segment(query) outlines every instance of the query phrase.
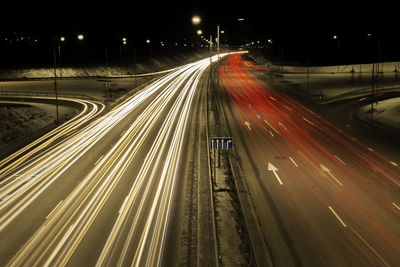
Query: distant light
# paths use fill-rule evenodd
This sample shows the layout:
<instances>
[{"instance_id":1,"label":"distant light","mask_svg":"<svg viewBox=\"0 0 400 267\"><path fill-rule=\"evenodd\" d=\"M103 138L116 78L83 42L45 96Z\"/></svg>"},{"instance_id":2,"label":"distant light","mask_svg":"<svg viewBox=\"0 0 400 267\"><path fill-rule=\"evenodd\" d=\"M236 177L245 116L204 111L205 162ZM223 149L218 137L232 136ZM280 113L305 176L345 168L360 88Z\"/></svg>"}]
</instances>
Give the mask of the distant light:
<instances>
[{"instance_id":1,"label":"distant light","mask_svg":"<svg viewBox=\"0 0 400 267\"><path fill-rule=\"evenodd\" d=\"M193 16L192 19L192 23L197 24L199 24L201 22L201 18L198 16Z\"/></svg>"},{"instance_id":2,"label":"distant light","mask_svg":"<svg viewBox=\"0 0 400 267\"><path fill-rule=\"evenodd\" d=\"M63 42L65 41L65 37L61 36L63 37L60 37L60 41Z\"/></svg>"},{"instance_id":3,"label":"distant light","mask_svg":"<svg viewBox=\"0 0 400 267\"><path fill-rule=\"evenodd\" d=\"M368 33L367 36L370 37L373 35L370 33Z\"/></svg>"},{"instance_id":4,"label":"distant light","mask_svg":"<svg viewBox=\"0 0 400 267\"><path fill-rule=\"evenodd\" d=\"M83 40L84 39L84 35L82 34L80 34L77 36L78 40Z\"/></svg>"},{"instance_id":5,"label":"distant light","mask_svg":"<svg viewBox=\"0 0 400 267\"><path fill-rule=\"evenodd\" d=\"M150 39L147 39L146 42L148 44L150 44Z\"/></svg>"},{"instance_id":6,"label":"distant light","mask_svg":"<svg viewBox=\"0 0 400 267\"><path fill-rule=\"evenodd\" d=\"M203 31L202 33L202 30L198 29L200 30L197 30L197 34L200 35L202 35Z\"/></svg>"},{"instance_id":7,"label":"distant light","mask_svg":"<svg viewBox=\"0 0 400 267\"><path fill-rule=\"evenodd\" d=\"M336 34L335 36L334 34L333 39L337 39L338 38Z\"/></svg>"},{"instance_id":8,"label":"distant light","mask_svg":"<svg viewBox=\"0 0 400 267\"><path fill-rule=\"evenodd\" d=\"M268 43L272 43L272 39L268 39L268 41L267 39Z\"/></svg>"},{"instance_id":9,"label":"distant light","mask_svg":"<svg viewBox=\"0 0 400 267\"><path fill-rule=\"evenodd\" d=\"M244 21L246 19L242 18L238 18L238 21Z\"/></svg>"}]
</instances>

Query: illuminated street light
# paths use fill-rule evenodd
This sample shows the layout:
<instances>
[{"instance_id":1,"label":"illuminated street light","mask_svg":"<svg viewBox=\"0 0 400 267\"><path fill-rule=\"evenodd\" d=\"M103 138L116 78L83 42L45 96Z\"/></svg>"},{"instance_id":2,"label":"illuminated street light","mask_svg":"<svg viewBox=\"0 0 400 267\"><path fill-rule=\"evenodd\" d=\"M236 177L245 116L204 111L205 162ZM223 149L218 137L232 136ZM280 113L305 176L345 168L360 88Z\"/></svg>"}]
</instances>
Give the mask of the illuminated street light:
<instances>
[{"instance_id":1,"label":"illuminated street light","mask_svg":"<svg viewBox=\"0 0 400 267\"><path fill-rule=\"evenodd\" d=\"M219 58L220 48L220 23L217 23L217 36L216 40L217 46L217 58ZM201 18L198 16L193 16L192 19L192 23L195 24L199 24L201 22ZM231 19L225 20L222 22L233 21L231 20L236 20L240 22L244 21L246 19L242 18L237 18L239 19ZM213 21L213 20L208 19L208 20ZM211 43L210 46L211 48ZM212 39L211 37L210 39Z\"/></svg>"},{"instance_id":2,"label":"illuminated street light","mask_svg":"<svg viewBox=\"0 0 400 267\"><path fill-rule=\"evenodd\" d=\"M61 42L64 42L65 41L65 37L61 36L60 39Z\"/></svg>"},{"instance_id":3,"label":"illuminated street light","mask_svg":"<svg viewBox=\"0 0 400 267\"><path fill-rule=\"evenodd\" d=\"M148 44L150 44L151 41L149 40L151 39L147 39L146 42Z\"/></svg>"},{"instance_id":4,"label":"illuminated street light","mask_svg":"<svg viewBox=\"0 0 400 267\"><path fill-rule=\"evenodd\" d=\"M197 30L197 33L198 35L202 35L203 34L202 30L198 29L200 30Z\"/></svg>"},{"instance_id":5,"label":"illuminated street light","mask_svg":"<svg viewBox=\"0 0 400 267\"><path fill-rule=\"evenodd\" d=\"M80 34L77 36L78 40L83 40L84 39L84 35L82 34Z\"/></svg>"},{"instance_id":6,"label":"illuminated street light","mask_svg":"<svg viewBox=\"0 0 400 267\"><path fill-rule=\"evenodd\" d=\"M340 67L340 40L337 35L334 35L333 38L335 40L337 40L337 71L339 74L340 69L339 65Z\"/></svg>"},{"instance_id":7,"label":"illuminated street light","mask_svg":"<svg viewBox=\"0 0 400 267\"><path fill-rule=\"evenodd\" d=\"M192 18L192 22L195 24L199 24L201 22L201 18L198 16L193 16Z\"/></svg>"}]
</instances>

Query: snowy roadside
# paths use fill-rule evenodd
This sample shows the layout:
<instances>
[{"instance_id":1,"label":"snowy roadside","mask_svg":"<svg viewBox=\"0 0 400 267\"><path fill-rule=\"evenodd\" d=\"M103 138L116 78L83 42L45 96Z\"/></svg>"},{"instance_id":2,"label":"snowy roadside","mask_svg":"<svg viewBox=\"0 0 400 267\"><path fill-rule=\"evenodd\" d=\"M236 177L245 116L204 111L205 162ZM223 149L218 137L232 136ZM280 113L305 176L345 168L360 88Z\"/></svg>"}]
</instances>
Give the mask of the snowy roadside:
<instances>
[{"instance_id":1,"label":"snowy roadside","mask_svg":"<svg viewBox=\"0 0 400 267\"><path fill-rule=\"evenodd\" d=\"M267 76L273 86L284 92L288 92L297 96L303 100L313 105L321 105L356 97L360 98L367 97L372 94L372 72L373 64L356 64L352 65L317 67L300 67L280 66L280 72L261 71L262 75ZM374 104L374 110L371 114L371 107L369 103L362 106L352 114L370 126L378 128L393 135L400 135L400 98L393 95L395 98L380 100ZM399 62L387 62L379 64L380 71L375 73L374 86L374 95L380 95L395 92L400 92L400 83ZM260 66L274 68L265 62ZM254 63L257 64L257 58Z\"/></svg>"},{"instance_id":2,"label":"snowy roadside","mask_svg":"<svg viewBox=\"0 0 400 267\"><path fill-rule=\"evenodd\" d=\"M51 130L57 126L55 122L56 118L54 105L49 104L35 103L7 102L0 100L0 158L3 158L19 148L27 144L41 135ZM60 122L62 123L72 118L77 114L77 110L71 107L59 106L59 112Z\"/></svg>"},{"instance_id":3,"label":"snowy roadside","mask_svg":"<svg viewBox=\"0 0 400 267\"><path fill-rule=\"evenodd\" d=\"M400 97L397 97L379 101L374 104L372 112L371 111L371 105L366 105L357 110L355 115L360 119L366 123L379 128L385 131L391 132L391 134L398 135L400 136Z\"/></svg>"}]
</instances>

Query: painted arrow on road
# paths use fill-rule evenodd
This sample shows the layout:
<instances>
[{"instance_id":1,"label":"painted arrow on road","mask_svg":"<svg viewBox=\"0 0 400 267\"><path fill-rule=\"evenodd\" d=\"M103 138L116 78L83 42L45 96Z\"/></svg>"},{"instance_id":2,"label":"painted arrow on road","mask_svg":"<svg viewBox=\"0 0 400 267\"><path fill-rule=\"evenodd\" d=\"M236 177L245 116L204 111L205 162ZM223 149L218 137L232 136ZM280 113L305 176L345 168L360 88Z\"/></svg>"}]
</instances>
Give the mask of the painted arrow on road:
<instances>
[{"instance_id":1,"label":"painted arrow on road","mask_svg":"<svg viewBox=\"0 0 400 267\"><path fill-rule=\"evenodd\" d=\"M282 186L283 184L277 172L279 170L276 167L269 162L268 165L268 171L272 171L278 181Z\"/></svg>"},{"instance_id":2,"label":"painted arrow on road","mask_svg":"<svg viewBox=\"0 0 400 267\"><path fill-rule=\"evenodd\" d=\"M324 173L325 172L333 179L341 186L343 186L343 184L332 174L330 169L329 169L325 166L322 164L320 164L321 169Z\"/></svg>"},{"instance_id":3,"label":"painted arrow on road","mask_svg":"<svg viewBox=\"0 0 400 267\"><path fill-rule=\"evenodd\" d=\"M249 131L251 131L251 123L247 121L245 121L244 124L247 128L248 126Z\"/></svg>"}]
</instances>

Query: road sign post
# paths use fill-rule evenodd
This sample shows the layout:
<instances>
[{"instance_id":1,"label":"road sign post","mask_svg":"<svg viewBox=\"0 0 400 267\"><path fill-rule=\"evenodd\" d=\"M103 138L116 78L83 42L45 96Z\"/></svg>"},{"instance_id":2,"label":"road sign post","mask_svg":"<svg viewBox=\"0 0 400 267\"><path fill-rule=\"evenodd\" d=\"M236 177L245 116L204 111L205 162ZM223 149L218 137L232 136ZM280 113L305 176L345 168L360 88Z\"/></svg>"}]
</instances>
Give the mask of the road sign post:
<instances>
[{"instance_id":1,"label":"road sign post","mask_svg":"<svg viewBox=\"0 0 400 267\"><path fill-rule=\"evenodd\" d=\"M233 149L233 137L211 137L210 140L210 149L217 149L215 150L222 149Z\"/></svg>"},{"instance_id":2,"label":"road sign post","mask_svg":"<svg viewBox=\"0 0 400 267\"><path fill-rule=\"evenodd\" d=\"M229 149L233 149L233 137L211 137L209 143L210 149L214 151L213 160L213 171L214 183L216 179L216 153L218 149L218 156L219 154L219 150L224 149L222 150L227 150L229 154Z\"/></svg>"}]
</instances>

